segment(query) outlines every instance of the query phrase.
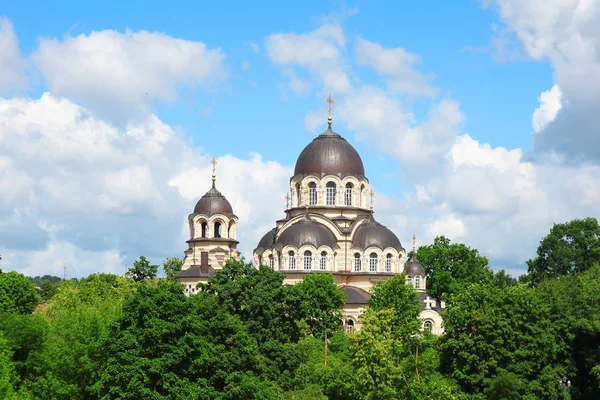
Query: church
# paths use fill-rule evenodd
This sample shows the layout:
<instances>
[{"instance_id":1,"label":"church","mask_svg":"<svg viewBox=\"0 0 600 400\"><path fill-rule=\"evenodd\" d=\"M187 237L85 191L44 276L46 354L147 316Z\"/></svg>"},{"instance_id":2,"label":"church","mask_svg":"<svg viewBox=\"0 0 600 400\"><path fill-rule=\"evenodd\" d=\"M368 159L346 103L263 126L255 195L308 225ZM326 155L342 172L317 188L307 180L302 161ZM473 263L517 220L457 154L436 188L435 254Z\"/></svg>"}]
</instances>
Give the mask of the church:
<instances>
[{"instance_id":1,"label":"church","mask_svg":"<svg viewBox=\"0 0 600 400\"><path fill-rule=\"evenodd\" d=\"M423 329L431 330L435 334L443 333L441 312L445 307L445 302L432 299L425 293L426 275L423 267L413 255L408 261L406 251L396 234L375 219L373 205L373 196L361 157L351 144L332 128L331 105L332 101L329 97L330 111L327 129L304 148L296 161L294 173L290 180L285 217L275 222L275 227L262 237L253 252L254 265L266 265L284 274L286 284L293 284L302 280L306 274L321 273L332 273L336 282L346 295L346 303L342 311L344 328L348 333L353 329L360 329L361 319L370 297L369 290L374 284L404 272L408 284L413 285L422 304L421 318ZM212 188L201 198L188 218L190 234L182 270L177 278L177 282L184 284L186 295L195 294L198 282L204 282L231 257L238 258L236 234L238 219L226 197L216 189L215 160L213 160ZM413 234L413 251L416 239Z\"/></svg>"}]
</instances>

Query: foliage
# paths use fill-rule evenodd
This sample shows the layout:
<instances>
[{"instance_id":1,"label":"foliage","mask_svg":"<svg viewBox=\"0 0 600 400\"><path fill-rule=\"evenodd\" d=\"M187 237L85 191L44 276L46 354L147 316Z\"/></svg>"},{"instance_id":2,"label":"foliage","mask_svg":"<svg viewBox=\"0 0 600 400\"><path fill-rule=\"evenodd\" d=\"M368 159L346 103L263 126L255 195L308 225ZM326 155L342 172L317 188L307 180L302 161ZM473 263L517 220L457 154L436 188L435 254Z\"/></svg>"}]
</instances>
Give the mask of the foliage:
<instances>
[{"instance_id":1,"label":"foliage","mask_svg":"<svg viewBox=\"0 0 600 400\"><path fill-rule=\"evenodd\" d=\"M460 243L451 243L450 239L442 236L436 237L433 244L420 247L417 252L417 257L427 273L427 289L430 294L439 299L445 298L460 291L466 285L473 283L490 283L493 279L493 273L488 266L488 259L480 254L477 250Z\"/></svg>"},{"instance_id":2,"label":"foliage","mask_svg":"<svg viewBox=\"0 0 600 400\"><path fill-rule=\"evenodd\" d=\"M550 306L539 298L535 290L524 285L501 287L479 284L474 284L450 299L451 307L446 311L444 320L446 332L441 341L443 371L456 380L467 393L473 394L474 399L485 398L484 394L498 374L504 371L514 374L524 381L524 394L541 398L550 399L556 395L556 379L564 373L565 367L557 360L564 360L567 356L550 318Z\"/></svg>"},{"instance_id":3,"label":"foliage","mask_svg":"<svg viewBox=\"0 0 600 400\"><path fill-rule=\"evenodd\" d=\"M586 218L581 220L576 219L567 223L554 224L547 236L543 238L537 250L537 257L527 261L528 271L532 282L536 284L545 279L564 276L586 271L595 263L600 262L600 227L596 218Z\"/></svg>"},{"instance_id":4,"label":"foliage","mask_svg":"<svg viewBox=\"0 0 600 400\"><path fill-rule=\"evenodd\" d=\"M32 313L39 302L39 297L35 288L24 275L14 272L0 273L0 313L4 312L7 313L28 314Z\"/></svg>"},{"instance_id":5,"label":"foliage","mask_svg":"<svg viewBox=\"0 0 600 400\"><path fill-rule=\"evenodd\" d=\"M179 272L181 272L183 264L183 259L176 257L168 257L163 262L163 270L167 279L172 279L174 280L177 276Z\"/></svg>"},{"instance_id":6,"label":"foliage","mask_svg":"<svg viewBox=\"0 0 600 400\"><path fill-rule=\"evenodd\" d=\"M157 276L158 269L158 265L150 264L149 260L144 256L140 256L139 260L134 261L134 266L128 270L128 275L132 277L134 281L138 282L143 280L152 279Z\"/></svg>"}]
</instances>

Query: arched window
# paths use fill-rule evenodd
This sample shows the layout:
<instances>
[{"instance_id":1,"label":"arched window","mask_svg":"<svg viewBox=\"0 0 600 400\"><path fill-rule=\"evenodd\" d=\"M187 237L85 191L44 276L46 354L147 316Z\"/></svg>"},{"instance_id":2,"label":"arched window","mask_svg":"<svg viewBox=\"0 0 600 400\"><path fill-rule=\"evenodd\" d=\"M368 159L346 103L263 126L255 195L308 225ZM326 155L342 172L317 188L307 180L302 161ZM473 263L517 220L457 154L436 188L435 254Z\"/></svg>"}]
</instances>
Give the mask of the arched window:
<instances>
[{"instance_id":1,"label":"arched window","mask_svg":"<svg viewBox=\"0 0 600 400\"><path fill-rule=\"evenodd\" d=\"M336 184L333 182L328 182L326 186L326 204L329 206L335 206L336 204Z\"/></svg>"},{"instance_id":2,"label":"arched window","mask_svg":"<svg viewBox=\"0 0 600 400\"><path fill-rule=\"evenodd\" d=\"M358 253L357 252L354 256L354 266L355 272L359 272L362 271L362 268L360 254Z\"/></svg>"},{"instance_id":3,"label":"arched window","mask_svg":"<svg viewBox=\"0 0 600 400\"><path fill-rule=\"evenodd\" d=\"M345 188L344 203L345 206L352 206L353 187L352 183L347 183Z\"/></svg>"},{"instance_id":4,"label":"arched window","mask_svg":"<svg viewBox=\"0 0 600 400\"><path fill-rule=\"evenodd\" d=\"M423 326L424 330L431 331L433 327L433 325L432 321L428 320L426 320L423 324Z\"/></svg>"},{"instance_id":5,"label":"arched window","mask_svg":"<svg viewBox=\"0 0 600 400\"><path fill-rule=\"evenodd\" d=\"M354 321L352 319L348 319L346 322L346 330L345 328L346 333L351 333L354 328Z\"/></svg>"},{"instance_id":6,"label":"arched window","mask_svg":"<svg viewBox=\"0 0 600 400\"><path fill-rule=\"evenodd\" d=\"M327 264L327 253L324 251L322 251L320 256L319 263L319 269L322 270L326 270Z\"/></svg>"},{"instance_id":7,"label":"arched window","mask_svg":"<svg viewBox=\"0 0 600 400\"><path fill-rule=\"evenodd\" d=\"M414 280L415 282L415 288L417 289L421 289L421 278L420 276L416 276Z\"/></svg>"},{"instance_id":8,"label":"arched window","mask_svg":"<svg viewBox=\"0 0 600 400\"><path fill-rule=\"evenodd\" d=\"M412 278L411 276L407 276L407 283L408 285L412 285L413 283Z\"/></svg>"},{"instance_id":9,"label":"arched window","mask_svg":"<svg viewBox=\"0 0 600 400\"><path fill-rule=\"evenodd\" d=\"M273 255L269 255L268 258L268 263L269 267L273 268L274 266L274 262Z\"/></svg>"},{"instance_id":10,"label":"arched window","mask_svg":"<svg viewBox=\"0 0 600 400\"><path fill-rule=\"evenodd\" d=\"M369 272L375 272L377 271L378 261L377 254L373 252L373 253L370 254L369 259Z\"/></svg>"},{"instance_id":11,"label":"arched window","mask_svg":"<svg viewBox=\"0 0 600 400\"><path fill-rule=\"evenodd\" d=\"M203 222L201 226L201 236L202 238L206 238L207 236L207 223L205 222Z\"/></svg>"},{"instance_id":12,"label":"arched window","mask_svg":"<svg viewBox=\"0 0 600 400\"><path fill-rule=\"evenodd\" d=\"M295 254L293 251L289 251L288 256L288 269L291 270L295 270L296 268L296 259Z\"/></svg>"},{"instance_id":13,"label":"arched window","mask_svg":"<svg viewBox=\"0 0 600 400\"><path fill-rule=\"evenodd\" d=\"M216 222L214 225L214 237L216 238L220 238L221 236L221 224L220 222Z\"/></svg>"},{"instance_id":14,"label":"arched window","mask_svg":"<svg viewBox=\"0 0 600 400\"><path fill-rule=\"evenodd\" d=\"M317 194L316 183L312 182L309 185L309 197L310 205L317 205L318 197L317 199Z\"/></svg>"},{"instance_id":15,"label":"arched window","mask_svg":"<svg viewBox=\"0 0 600 400\"><path fill-rule=\"evenodd\" d=\"M304 252L304 256L303 263L304 270L311 270L312 268L312 253L308 250Z\"/></svg>"},{"instance_id":16,"label":"arched window","mask_svg":"<svg viewBox=\"0 0 600 400\"><path fill-rule=\"evenodd\" d=\"M385 265L385 272L391 272L392 270L392 254L388 253L386 256Z\"/></svg>"}]
</instances>

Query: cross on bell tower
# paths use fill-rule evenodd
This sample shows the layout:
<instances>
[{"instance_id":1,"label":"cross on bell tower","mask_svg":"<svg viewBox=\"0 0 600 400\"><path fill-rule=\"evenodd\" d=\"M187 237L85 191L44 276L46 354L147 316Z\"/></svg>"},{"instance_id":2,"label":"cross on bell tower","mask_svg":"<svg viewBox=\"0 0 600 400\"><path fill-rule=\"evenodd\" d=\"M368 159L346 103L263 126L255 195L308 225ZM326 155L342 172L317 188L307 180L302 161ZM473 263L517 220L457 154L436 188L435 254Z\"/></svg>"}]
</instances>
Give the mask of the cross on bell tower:
<instances>
[{"instance_id":1,"label":"cross on bell tower","mask_svg":"<svg viewBox=\"0 0 600 400\"><path fill-rule=\"evenodd\" d=\"M332 122L332 105L334 101L333 100L330 94L327 99L328 107L328 122L329 128L331 128Z\"/></svg>"}]
</instances>

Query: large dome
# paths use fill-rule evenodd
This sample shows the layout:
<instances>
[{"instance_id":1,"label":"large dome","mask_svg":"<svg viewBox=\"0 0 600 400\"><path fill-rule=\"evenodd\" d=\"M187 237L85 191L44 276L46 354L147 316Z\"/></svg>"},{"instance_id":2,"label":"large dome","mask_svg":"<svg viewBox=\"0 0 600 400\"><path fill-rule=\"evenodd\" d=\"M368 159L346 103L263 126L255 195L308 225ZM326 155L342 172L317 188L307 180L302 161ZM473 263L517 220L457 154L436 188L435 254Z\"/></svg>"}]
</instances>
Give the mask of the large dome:
<instances>
[{"instance_id":1,"label":"large dome","mask_svg":"<svg viewBox=\"0 0 600 400\"><path fill-rule=\"evenodd\" d=\"M275 236L277 232L277 228L273 228L273 229L269 231L262 237L257 246L257 248L253 251L258 252L262 252L273 247L275 239Z\"/></svg>"},{"instance_id":2,"label":"large dome","mask_svg":"<svg viewBox=\"0 0 600 400\"><path fill-rule=\"evenodd\" d=\"M232 207L228 200L217 190L213 181L213 186L197 203L194 209L194 213L205 214L209 216L216 214L223 214L229 217L234 215Z\"/></svg>"},{"instance_id":3,"label":"large dome","mask_svg":"<svg viewBox=\"0 0 600 400\"><path fill-rule=\"evenodd\" d=\"M390 230L377 222L371 217L370 217L358 227L354 235L353 246L360 249L365 250L370 247L376 247L382 250L391 247L401 252L403 249L397 236Z\"/></svg>"},{"instance_id":4,"label":"large dome","mask_svg":"<svg viewBox=\"0 0 600 400\"><path fill-rule=\"evenodd\" d=\"M357 151L343 138L329 128L324 133L320 135L304 148L297 160L295 167L295 175L322 174L331 174L345 176L364 176L364 168L363 163Z\"/></svg>"},{"instance_id":5,"label":"large dome","mask_svg":"<svg viewBox=\"0 0 600 400\"><path fill-rule=\"evenodd\" d=\"M289 245L299 248L304 245L311 245L318 249L321 245L326 245L332 248L337 248L337 242L333 233L325 226L306 217L300 221L293 224L282 232L276 240L275 247L279 249Z\"/></svg>"}]
</instances>

